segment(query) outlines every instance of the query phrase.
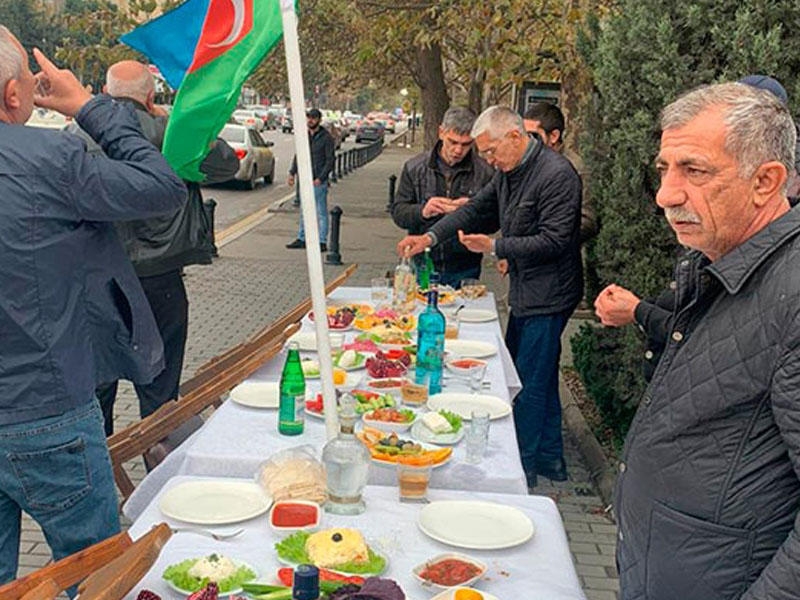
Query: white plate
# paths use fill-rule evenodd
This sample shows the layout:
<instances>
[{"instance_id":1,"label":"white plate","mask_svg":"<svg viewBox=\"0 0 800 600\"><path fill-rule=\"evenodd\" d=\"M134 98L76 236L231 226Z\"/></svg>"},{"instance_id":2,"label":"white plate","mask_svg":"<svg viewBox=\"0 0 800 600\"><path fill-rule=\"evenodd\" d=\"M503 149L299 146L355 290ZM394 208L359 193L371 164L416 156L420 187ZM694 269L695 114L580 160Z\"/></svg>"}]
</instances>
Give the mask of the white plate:
<instances>
[{"instance_id":1,"label":"white plate","mask_svg":"<svg viewBox=\"0 0 800 600\"><path fill-rule=\"evenodd\" d=\"M457 547L486 550L508 548L523 544L533 536L534 526L530 519L518 509L503 504L480 501L435 501L423 507L419 514L418 525L421 531L433 539Z\"/></svg>"},{"instance_id":2,"label":"white plate","mask_svg":"<svg viewBox=\"0 0 800 600\"><path fill-rule=\"evenodd\" d=\"M259 485L254 482L232 479L209 479L182 482L162 495L159 500L159 508L165 516L189 523L204 525L217 525L235 523L247 520L264 513L270 508L272 500Z\"/></svg>"},{"instance_id":3,"label":"white plate","mask_svg":"<svg viewBox=\"0 0 800 600\"><path fill-rule=\"evenodd\" d=\"M497 354L497 348L493 343L475 340L445 339L445 351L461 357L480 358L486 358Z\"/></svg>"},{"instance_id":4,"label":"white plate","mask_svg":"<svg viewBox=\"0 0 800 600\"><path fill-rule=\"evenodd\" d=\"M399 422L391 422L369 419L366 417L374 411L368 411L361 415L362 422L366 426L386 432L394 432L399 434L408 430L417 420L417 416L414 412L414 417L411 421L403 423ZM405 408L401 406L396 407L399 411Z\"/></svg>"},{"instance_id":5,"label":"white plate","mask_svg":"<svg viewBox=\"0 0 800 600\"><path fill-rule=\"evenodd\" d=\"M241 405L254 408L279 408L280 393L279 382L273 382L253 381L242 383L231 390L230 395L231 400Z\"/></svg>"},{"instance_id":6,"label":"white plate","mask_svg":"<svg viewBox=\"0 0 800 600\"><path fill-rule=\"evenodd\" d=\"M461 586L459 586L443 591L430 599L431 600L453 600L455 596L456 591L464 589L473 589ZM493 595L480 590L483 600L499 600L499 598Z\"/></svg>"},{"instance_id":7,"label":"white plate","mask_svg":"<svg viewBox=\"0 0 800 600\"><path fill-rule=\"evenodd\" d=\"M199 590L190 590L181 588L169 580L164 579L164 581L169 587L177 592L188 596ZM252 571L255 575L251 581L256 581L259 576L258 571L249 564L243 561L231 558L232 560L237 567L246 567ZM236 587L228 591L219 594L220 597L225 597L242 593L242 587ZM198 557L199 561L202 557Z\"/></svg>"},{"instance_id":8,"label":"white plate","mask_svg":"<svg viewBox=\"0 0 800 600\"><path fill-rule=\"evenodd\" d=\"M489 322L497 319L498 315L495 311L484 309L472 309L466 308L459 311L458 315L461 322L470 323L478 323Z\"/></svg>"},{"instance_id":9,"label":"white plate","mask_svg":"<svg viewBox=\"0 0 800 600\"><path fill-rule=\"evenodd\" d=\"M299 350L304 351L317 352L317 347L316 334L313 332L305 331L301 331L296 333L287 340L289 342L298 342Z\"/></svg>"},{"instance_id":10,"label":"white plate","mask_svg":"<svg viewBox=\"0 0 800 600\"><path fill-rule=\"evenodd\" d=\"M444 409L450 411L460 416L465 420L471 420L471 414L473 410L488 410L491 419L497 419L502 418L510 414L512 410L511 405L497 396L454 392L446 392L433 395L427 401L428 410L437 411Z\"/></svg>"},{"instance_id":11,"label":"white plate","mask_svg":"<svg viewBox=\"0 0 800 600\"><path fill-rule=\"evenodd\" d=\"M423 423L421 419L417 419L412 426L410 433L413 438L428 443L440 445L455 445L463 438L465 429L464 425L455 433L449 433L437 434L433 432Z\"/></svg>"}]
</instances>

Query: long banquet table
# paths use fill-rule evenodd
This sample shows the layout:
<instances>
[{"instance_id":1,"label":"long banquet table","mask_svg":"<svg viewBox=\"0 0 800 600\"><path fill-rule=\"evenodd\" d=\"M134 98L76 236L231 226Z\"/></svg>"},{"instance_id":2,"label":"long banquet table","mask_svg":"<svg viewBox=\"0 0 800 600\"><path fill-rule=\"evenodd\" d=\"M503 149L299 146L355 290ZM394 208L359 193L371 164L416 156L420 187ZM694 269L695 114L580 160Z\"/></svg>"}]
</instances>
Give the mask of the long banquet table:
<instances>
[{"instance_id":1,"label":"long banquet table","mask_svg":"<svg viewBox=\"0 0 800 600\"><path fill-rule=\"evenodd\" d=\"M170 478L179 475L214 476L252 478L260 464L278 450L309 443L319 452L326 441L323 421L307 417L305 431L302 436L282 436L277 433L277 411L251 408L227 400L196 433L186 441L142 481L124 507L123 514L135 520ZM448 489L509 494L527 494L527 487L517 448L513 416L492 420L488 449L484 460L478 465L467 464L464 459L464 442L455 447L453 457L449 463L435 469L431 481L431 487ZM498 320L481 323L462 323L458 339L492 342L498 349L497 354L488 359L487 378L492 384L481 392L497 396L509 404L521 387L512 361L504 344ZM281 353L255 373L248 381L278 381L286 354ZM363 302L369 300L369 290L365 288L343 287L334 291L328 298L335 302ZM369 484L394 485L396 477L393 468L372 464L370 470ZM493 294L469 302L469 308L496 309ZM443 391L468 391L463 383L456 378L449 378ZM313 331L313 325L307 316L303 321L302 331ZM306 386L314 391L319 391L319 381L309 380ZM346 341L351 341L358 331L347 332Z\"/></svg>"},{"instance_id":2,"label":"long banquet table","mask_svg":"<svg viewBox=\"0 0 800 600\"><path fill-rule=\"evenodd\" d=\"M323 515L322 527L356 527L362 532L370 545L388 558L388 567L383 576L394 579L400 584L409 600L421 600L433 597L436 592L423 587L412 578L412 568L441 553L461 552L487 563L488 573L473 586L500 600L585 600L571 559L566 537L557 508L549 497L484 493L476 494L464 491L438 489L429 491L429 500L479 500L504 504L517 508L530 518L535 528L532 538L518 546L499 550L462 550L431 539L417 527L417 518L422 505L398 503L397 488L385 486L368 486L365 492L367 511L359 516ZM285 536L271 530L266 513L240 524L246 530L241 535L222 542L193 533L177 533L168 541L155 565L127 598L133 600L140 589L148 589L159 594L164 600L184 597L170 589L160 577L166 567L189 558L195 558L215 552L246 562L258 572L260 581L274 583L276 569L281 566L272 545ZM144 510L129 530L134 539L146 533L152 525L162 521L175 525L180 524L164 517L158 507L158 497L178 483L200 478L180 476L171 480Z\"/></svg>"}]
</instances>

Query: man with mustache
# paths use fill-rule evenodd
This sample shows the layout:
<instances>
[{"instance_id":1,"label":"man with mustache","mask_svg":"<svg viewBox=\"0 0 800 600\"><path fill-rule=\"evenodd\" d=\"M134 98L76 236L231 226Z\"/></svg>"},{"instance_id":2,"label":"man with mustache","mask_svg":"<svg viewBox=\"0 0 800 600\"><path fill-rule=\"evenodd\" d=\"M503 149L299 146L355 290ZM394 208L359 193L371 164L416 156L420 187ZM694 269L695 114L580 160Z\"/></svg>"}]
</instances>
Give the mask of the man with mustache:
<instances>
[{"instance_id":1,"label":"man with mustache","mask_svg":"<svg viewBox=\"0 0 800 600\"><path fill-rule=\"evenodd\" d=\"M800 256L800 211L791 209L786 196L788 175L794 167L795 127L787 108L772 95L741 83L710 85L688 93L666 107L661 117L662 137L656 165L662 181L656 198L681 244L690 249L679 261L675 273L675 306L663 354L631 424L619 470L614 506L618 523L617 563L623 600L768 600L796 599L800 585L800 351L800 278L796 266Z\"/></svg>"}]
</instances>

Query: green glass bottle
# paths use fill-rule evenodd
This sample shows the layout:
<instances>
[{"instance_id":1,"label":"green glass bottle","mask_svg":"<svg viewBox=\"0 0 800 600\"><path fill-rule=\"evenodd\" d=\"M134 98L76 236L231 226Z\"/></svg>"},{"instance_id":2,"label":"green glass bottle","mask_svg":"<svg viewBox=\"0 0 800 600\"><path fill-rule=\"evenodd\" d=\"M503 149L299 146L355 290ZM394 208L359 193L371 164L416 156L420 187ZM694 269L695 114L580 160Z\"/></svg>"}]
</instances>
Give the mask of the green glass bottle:
<instances>
[{"instance_id":1,"label":"green glass bottle","mask_svg":"<svg viewBox=\"0 0 800 600\"><path fill-rule=\"evenodd\" d=\"M279 433L285 435L298 435L303 432L304 426L305 381L300 360L298 342L289 342L287 357L282 373L280 383L280 396L278 426Z\"/></svg>"},{"instance_id":2,"label":"green glass bottle","mask_svg":"<svg viewBox=\"0 0 800 600\"><path fill-rule=\"evenodd\" d=\"M434 271L434 266L432 261L430 248L426 248L420 262L420 266L418 270L418 285L423 290L428 290L430 286L430 276Z\"/></svg>"}]
</instances>

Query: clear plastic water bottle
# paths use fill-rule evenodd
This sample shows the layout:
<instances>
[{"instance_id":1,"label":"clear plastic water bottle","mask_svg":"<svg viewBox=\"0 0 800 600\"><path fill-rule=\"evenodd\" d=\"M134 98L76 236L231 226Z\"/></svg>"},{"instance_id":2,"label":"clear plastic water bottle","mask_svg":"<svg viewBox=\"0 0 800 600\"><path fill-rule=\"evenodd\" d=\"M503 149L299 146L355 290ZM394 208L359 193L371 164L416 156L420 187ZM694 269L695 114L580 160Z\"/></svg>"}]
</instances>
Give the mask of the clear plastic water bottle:
<instances>
[{"instance_id":1,"label":"clear plastic water bottle","mask_svg":"<svg viewBox=\"0 0 800 600\"><path fill-rule=\"evenodd\" d=\"M438 285L439 277L437 273L432 273L428 293L428 303L426 309L418 316L418 338L415 383L427 385L429 394L441 393L442 385L443 362L446 321L444 315L438 308Z\"/></svg>"}]
</instances>

